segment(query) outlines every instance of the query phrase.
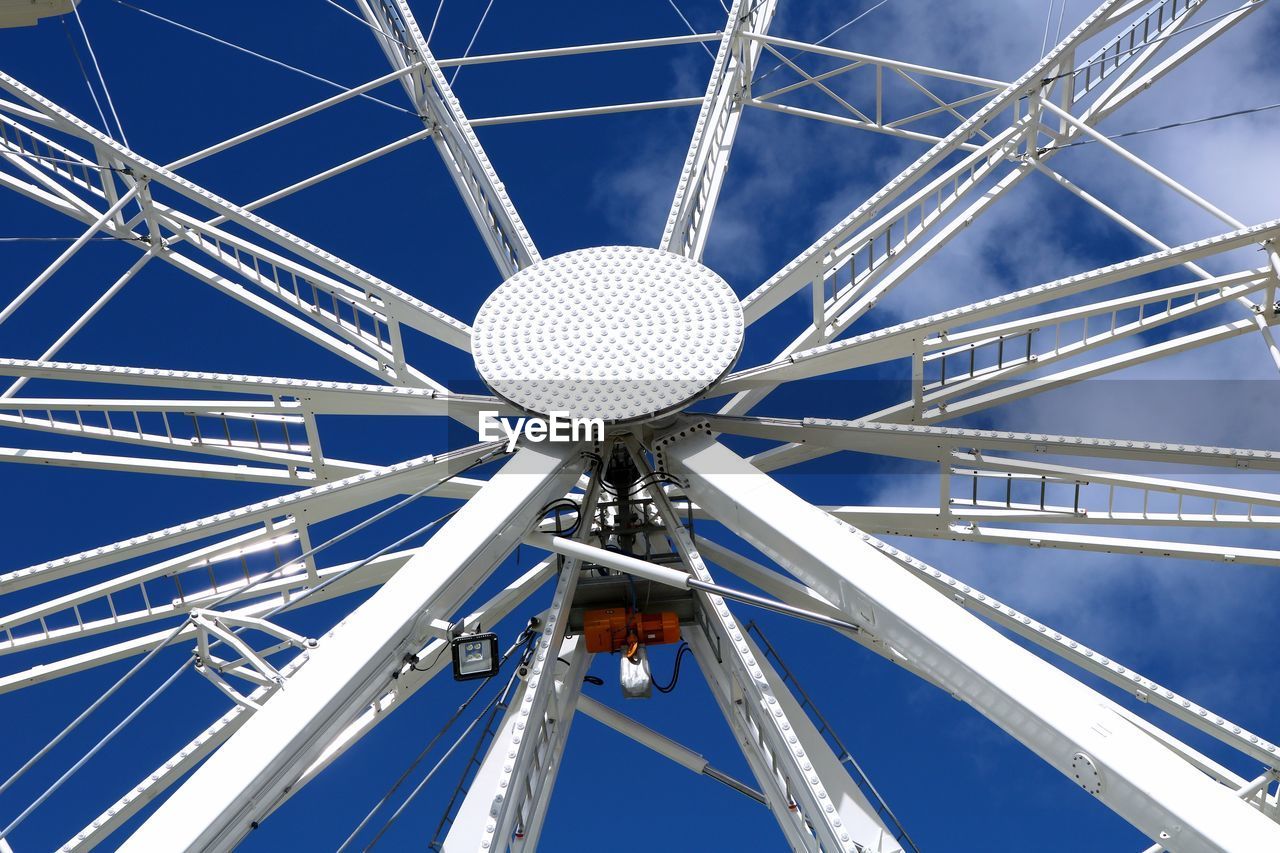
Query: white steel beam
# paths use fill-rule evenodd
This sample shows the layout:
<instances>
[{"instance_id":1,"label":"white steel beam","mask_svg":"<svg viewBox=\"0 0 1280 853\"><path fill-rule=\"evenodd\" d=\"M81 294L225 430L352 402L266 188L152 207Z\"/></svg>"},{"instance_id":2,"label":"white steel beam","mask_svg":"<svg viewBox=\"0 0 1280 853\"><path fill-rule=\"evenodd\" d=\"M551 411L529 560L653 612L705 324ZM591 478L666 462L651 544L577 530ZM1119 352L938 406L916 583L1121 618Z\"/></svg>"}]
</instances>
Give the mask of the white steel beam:
<instances>
[{"instance_id":1,"label":"white steel beam","mask_svg":"<svg viewBox=\"0 0 1280 853\"><path fill-rule=\"evenodd\" d=\"M653 101L606 105L478 118L471 121L473 127L563 119L691 106L699 106L702 102L702 98L678 98Z\"/></svg>"},{"instance_id":2,"label":"white steel beam","mask_svg":"<svg viewBox=\"0 0 1280 853\"><path fill-rule=\"evenodd\" d=\"M93 668L143 655L159 647L194 637L195 627L186 623L175 637L172 627L81 653L60 658L0 677L0 693L8 693L86 671ZM407 561L409 554L402 553L383 556L292 605L296 607L308 606L381 584L395 571ZM233 615L254 618L268 617L300 590L278 581L268 581L255 588L254 594L261 588L269 592L274 589L277 594L225 612ZM230 588L211 595L194 595L185 603L180 602L168 607L158 606L155 612L167 615L186 612L201 604L214 604ZM324 579L330 579L356 565L352 563L324 569ZM317 572L315 576L299 575L287 579L301 582L303 586L316 585L321 574ZM91 634L95 626L89 625L86 634ZM135 623L140 624L147 620L136 618ZM246 599L255 598L251 593Z\"/></svg>"},{"instance_id":3,"label":"white steel beam","mask_svg":"<svg viewBox=\"0 0 1280 853\"><path fill-rule=\"evenodd\" d=\"M357 97L381 86L394 81L415 70L417 65L396 70L273 120L166 164L165 168L174 171L236 146L350 99Z\"/></svg>"},{"instance_id":4,"label":"white steel beam","mask_svg":"<svg viewBox=\"0 0 1280 853\"><path fill-rule=\"evenodd\" d=\"M1134 694L1138 699L1205 732L1238 751L1273 767L1277 764L1277 746L1128 667L1029 616L991 596L873 537L869 544L941 592L984 619L1021 636L1054 655ZM744 579L791 603L838 617L841 611L812 589L773 572L704 538L699 538L701 550ZM1236 775L1138 717L1126 713L1128 718L1222 783L1230 784ZM862 642L894 663L904 664L900 654ZM858 641L858 633L837 630L840 634ZM930 682L926 675L907 666L908 670Z\"/></svg>"},{"instance_id":5,"label":"white steel beam","mask_svg":"<svg viewBox=\"0 0 1280 853\"><path fill-rule=\"evenodd\" d=\"M360 11L375 30L377 40L394 68L415 70L401 81L423 122L433 132L438 150L503 277L507 277L540 259L538 251L472 128L405 0L357 0Z\"/></svg>"},{"instance_id":6,"label":"white steel beam","mask_svg":"<svg viewBox=\"0 0 1280 853\"><path fill-rule=\"evenodd\" d=\"M403 387L329 381L219 373L0 358L0 376L10 376L176 389L258 394L297 399L313 414L443 415L457 411L473 417L479 409L498 409L505 413L515 411L495 397L450 393L427 388ZM217 405L216 401L205 401L209 405Z\"/></svg>"},{"instance_id":7,"label":"white steel beam","mask_svg":"<svg viewBox=\"0 0 1280 853\"><path fill-rule=\"evenodd\" d=\"M436 456L429 455L234 509L53 560L0 574L0 592L8 592L93 569L170 547L233 531L268 520L303 513L309 523L329 518L401 493L406 489L415 491L433 483L438 483L460 468L493 454L500 449L496 444L484 444Z\"/></svg>"},{"instance_id":8,"label":"white steel beam","mask_svg":"<svg viewBox=\"0 0 1280 853\"><path fill-rule=\"evenodd\" d=\"M936 462L949 460L953 451L964 449L991 450L1049 455L1079 456L1141 463L1207 466L1264 471L1280 471L1280 452L1254 449L1228 448L1163 442L956 428L928 425L911 425L860 420L854 421L816 418L794 419L759 417L709 416L708 420L715 431L837 450L845 450Z\"/></svg>"},{"instance_id":9,"label":"white steel beam","mask_svg":"<svg viewBox=\"0 0 1280 853\"><path fill-rule=\"evenodd\" d=\"M764 795L740 781L714 768L706 758L687 747L644 725L615 709L583 694L578 700L577 711L665 757L696 774L708 776L749 797L767 805Z\"/></svg>"},{"instance_id":10,"label":"white steel beam","mask_svg":"<svg viewBox=\"0 0 1280 853\"><path fill-rule=\"evenodd\" d=\"M187 460L181 461L76 452L39 450L24 448L0 447L0 463L16 463L134 473L142 473L184 477L207 478L281 485L304 485L318 480L314 472L287 468L218 463L199 462Z\"/></svg>"},{"instance_id":11,"label":"white steel beam","mask_svg":"<svg viewBox=\"0 0 1280 853\"><path fill-rule=\"evenodd\" d=\"M871 849L888 853L901 850L864 795L760 651L732 615L723 597L696 588L694 594L706 645L694 653L710 684L730 688L719 704L736 733L750 733L750 740L740 742L763 790L775 788L783 793L787 809L778 811L776 797L769 800L784 834L795 828L808 849L839 850ZM658 488L646 488L680 558L690 575L705 584L713 581L708 569L665 492ZM629 446L640 471L651 470L637 447Z\"/></svg>"},{"instance_id":12,"label":"white steel beam","mask_svg":"<svg viewBox=\"0 0 1280 853\"><path fill-rule=\"evenodd\" d=\"M315 758L380 694L386 673L423 646L433 619L447 619L484 581L538 519L540 506L565 493L579 477L578 446L562 444L523 449L389 581L323 639L308 664L289 680L288 689L277 694L148 819L120 849L128 851L148 851L163 848L221 848L233 846L266 814Z\"/></svg>"},{"instance_id":13,"label":"white steel beam","mask_svg":"<svg viewBox=\"0 0 1280 853\"><path fill-rule=\"evenodd\" d=\"M144 158L90 126L7 74L0 72L0 89L56 119L71 134L129 169L134 182L150 181L238 225L315 266L324 273L371 297L383 300L387 311L394 314L396 319L452 345L465 349L469 347L470 330L468 326L397 288L228 201L163 167ZM157 203L148 201L146 207L153 207ZM66 152L84 161L79 154Z\"/></svg>"},{"instance_id":14,"label":"white steel beam","mask_svg":"<svg viewBox=\"0 0 1280 853\"><path fill-rule=\"evenodd\" d=\"M528 50L495 54L480 54L463 57L437 59L437 65L442 68L587 54L628 50L632 49L690 44L721 40L723 32L704 33L604 43Z\"/></svg>"},{"instance_id":15,"label":"white steel beam","mask_svg":"<svg viewBox=\"0 0 1280 853\"><path fill-rule=\"evenodd\" d=\"M749 323L807 285L813 290L815 317L812 326L779 354L778 362L798 350L832 339L868 310L885 292L899 284L914 267L934 253L1002 194L1036 168L1031 159L1052 156L1058 148L1038 149L1040 91L1062 75L1056 73L1064 63L1071 63L1075 46L1104 27L1116 3L1105 3L1027 73L962 124L950 135L790 264L742 301ZM945 223L941 211L978 186L977 179L953 186L946 198L933 192L918 193L885 214L880 212L1008 107L1014 107L1015 149L1026 146L1029 158L1022 161L971 207ZM1123 32L1112 41L1129 39L1133 65L1122 74L1136 73L1165 43L1154 28ZM1181 27L1203 3L1192 0L1170 4L1171 0L1158 0L1146 15ZM722 410L728 414L743 414L770 391L770 386L760 386L741 393ZM1123 103L1112 98L1087 113L1088 123L1096 123ZM1163 65L1138 78L1148 85L1174 67ZM1030 114L1018 118L1018 98L1029 97ZM914 253L906 250L912 241L921 245ZM1179 52L1178 63L1191 54Z\"/></svg>"},{"instance_id":16,"label":"white steel beam","mask_svg":"<svg viewBox=\"0 0 1280 853\"><path fill-rule=\"evenodd\" d=\"M92 849L106 840L127 821L179 780L229 738L251 715L253 709L237 704L122 796L60 848L64 851ZM436 638L415 655L424 664L407 663L389 677L384 687L386 692L329 745L289 791L289 796L295 794L392 712L402 707L410 696L451 666L451 659L443 653L447 648L449 640ZM519 577L509 586L459 622L464 631L476 630L480 624L491 625L500 621L554 574L552 561L544 561ZM371 570L378 584L405 563L417 549L386 555L350 577L365 586L372 585L364 572ZM259 704L266 700L275 690L264 688L251 693L249 698ZM288 678L304 661L296 658L283 665L281 672ZM321 571L322 576L344 571L347 565ZM313 604L314 596L301 601L298 606Z\"/></svg>"},{"instance_id":17,"label":"white steel beam","mask_svg":"<svg viewBox=\"0 0 1280 853\"><path fill-rule=\"evenodd\" d=\"M522 680L501 720L484 759L474 777L440 850L448 852L478 850L536 850L552 791L562 763L562 755L580 697L583 679L592 659L580 637L561 637L549 646L543 644L546 634L538 640L529 674ZM568 601L561 602L559 588L547 620L568 612ZM566 566L561 575L561 585L570 580L576 581L577 567ZM566 605L557 611L557 602ZM563 634L563 618L558 628Z\"/></svg>"},{"instance_id":18,"label":"white steel beam","mask_svg":"<svg viewBox=\"0 0 1280 853\"><path fill-rule=\"evenodd\" d=\"M1280 844L1279 827L1155 742L1115 711L1108 700L988 628L875 550L856 530L803 501L711 438L709 432L689 427L662 446L663 469L688 477L690 494L712 514L837 605L848 618L873 630L941 683L1066 775L1078 777L1083 787L1152 838L1164 840L1180 851L1255 850Z\"/></svg>"},{"instance_id":19,"label":"white steel beam","mask_svg":"<svg viewBox=\"0 0 1280 853\"><path fill-rule=\"evenodd\" d=\"M574 638L565 638L571 604L578 584L582 560L570 557L560 568L556 589L527 664L527 673L507 710L445 839L443 850L499 850L536 848L583 678L593 656ZM576 539L580 541L590 538L601 487L599 474L591 479L580 513L582 521ZM559 674L559 658L567 657L566 669ZM602 449L602 456L609 457L611 442Z\"/></svg>"},{"instance_id":20,"label":"white steel beam","mask_svg":"<svg viewBox=\"0 0 1280 853\"><path fill-rule=\"evenodd\" d=\"M1052 628L992 596L878 539L870 538L865 541L878 552L977 615L1028 640L1061 658L1133 694L1140 700L1212 736L1236 750L1274 768L1280 761L1275 744L1205 708L1199 704L1096 650Z\"/></svg>"},{"instance_id":21,"label":"white steel beam","mask_svg":"<svg viewBox=\"0 0 1280 853\"><path fill-rule=\"evenodd\" d=\"M728 12L728 20L715 58L711 75L664 229L660 245L665 250L699 260L703 253L740 119L743 99L748 95L762 43L746 38L749 33L767 33L776 8L776 0L734 0Z\"/></svg>"}]
</instances>

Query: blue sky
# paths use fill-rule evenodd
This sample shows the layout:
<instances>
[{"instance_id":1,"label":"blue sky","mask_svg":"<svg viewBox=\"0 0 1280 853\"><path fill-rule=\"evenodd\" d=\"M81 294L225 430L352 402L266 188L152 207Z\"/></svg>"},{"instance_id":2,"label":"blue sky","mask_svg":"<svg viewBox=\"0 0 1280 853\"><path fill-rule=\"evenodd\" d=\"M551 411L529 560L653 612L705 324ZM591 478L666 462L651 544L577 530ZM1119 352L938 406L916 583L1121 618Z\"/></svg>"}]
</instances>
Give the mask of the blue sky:
<instances>
[{"instance_id":1,"label":"blue sky","mask_svg":"<svg viewBox=\"0 0 1280 853\"><path fill-rule=\"evenodd\" d=\"M740 610L760 622L925 851L1143 849L1141 836L962 703L813 626ZM1267 736L1280 734L1274 687L1280 672L1266 651L1280 584L1267 569L912 540L897 544ZM590 245L656 244L696 113L691 109L483 129L479 135L544 256ZM430 144L419 143L263 210L266 217L466 321L500 280ZM705 262L744 295L924 150L919 144L752 110L746 114ZM325 86L145 17L111 0L89 0L81 10L132 148L163 163L330 94ZM576 721L543 840L546 849L648 850L658 839L684 850L778 849L782 840L766 810L581 718ZM1128 389L1096 391L1107 404L1062 395L983 414L975 425L1104 436L1145 437L1247 447L1275 447L1274 367L1254 336L1136 372ZM59 357L69 361L365 381L365 374L174 270L152 263ZM856 328L870 329L1147 251L1048 182L1028 181ZM269 486L16 465L0 469L5 571L275 495ZM947 3L893 0L835 38L832 45L1009 80L1040 54L1047 0ZM696 46L462 70L455 89L471 117L702 94L710 59ZM245 842L244 849L334 849L472 688L439 679L284 807ZM52 848L226 709L224 699L205 681L189 675L14 834L17 850ZM361 99L196 165L183 173L229 199L246 201L420 129L414 116ZM364 27L323 2L185 4L141 2L143 6L350 86L385 73L384 59ZM1275 113L1133 138L1132 148L1249 223L1279 216ZM1268 103L1275 98L1277 15L1268 7L1113 119L1107 130L1125 130ZM685 26L664 0L625 4L496 2L476 43L476 53L678 34ZM34 357L136 257L133 248L101 241L88 247L0 331L0 355ZM1171 243L1227 230L1091 147L1062 157L1062 170ZM17 766L124 670L116 665L0 697L0 776ZM0 67L92 123L101 125L59 21L0 33ZM622 709L745 779L749 774L695 667L687 666L675 694ZM327 454L382 464L435 451L458 439L438 418L328 418L320 424ZM905 466L863 461L837 467L803 466L782 479L814 503L924 504L933 490ZM759 411L794 416L860 416L898 395L899 364L849 382L819 382L772 398ZM0 801L6 822L188 654L175 648ZM422 849L462 768L455 759L388 834L378 849ZM811 42L872 3L784 3L772 32ZM360 558L444 511L448 503L429 498L333 550L332 561ZM0 200L0 236L77 235L79 226L12 194ZM796 301L752 329L741 365L770 359L802 327L808 307ZM415 364L453 388L476 390L467 354L417 337L408 343ZM5 294L17 292L59 252L56 243L0 243ZM485 4L449 0L431 47L442 57L465 49ZM322 634L354 599L291 614L289 626ZM719 29L725 15L715 0L682 0L681 8L700 32ZM1172 722L1169 730L1247 776L1255 767ZM1 444L55 449L73 447L57 438L5 429ZM598 659L593 672L607 679L592 695L617 705L615 661ZM546 590L496 630L510 638L551 593ZM32 383L24 394L93 395L103 389ZM1082 0L1068 0L1064 32L1088 11ZM666 678L672 650L654 651L654 671ZM404 92L387 86L376 94L399 106ZM512 558L499 577L532 560L528 551ZM418 2L418 20L429 23L435 4ZM3 672L38 662L16 654ZM9 594L5 613L29 601Z\"/></svg>"}]
</instances>

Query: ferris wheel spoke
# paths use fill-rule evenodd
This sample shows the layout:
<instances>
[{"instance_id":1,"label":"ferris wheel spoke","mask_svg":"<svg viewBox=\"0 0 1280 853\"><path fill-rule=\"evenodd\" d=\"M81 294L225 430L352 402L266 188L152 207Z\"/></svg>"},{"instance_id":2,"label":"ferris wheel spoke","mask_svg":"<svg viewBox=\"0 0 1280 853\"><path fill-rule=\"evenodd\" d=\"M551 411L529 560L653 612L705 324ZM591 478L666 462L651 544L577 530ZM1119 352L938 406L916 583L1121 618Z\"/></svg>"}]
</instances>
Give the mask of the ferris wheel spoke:
<instances>
[{"instance_id":1,"label":"ferris wheel spoke","mask_svg":"<svg viewBox=\"0 0 1280 853\"><path fill-rule=\"evenodd\" d=\"M65 843L61 849L79 849L95 846L108 838L133 816L182 778L236 732L253 713L252 706L238 704L230 709L111 805L98 817ZM446 654L448 639L432 638L415 656L420 663L405 663L382 684L383 694L337 737L289 790L284 800L272 805L272 811L300 790L394 711L404 706L409 698L452 664ZM555 574L555 561L544 560L523 574L507 587L474 611L459 620L462 630L477 630L480 625L492 625L502 620ZM366 567L384 575L381 562L390 562L396 571L416 550L387 556ZM261 688L250 693L248 698L261 706L275 693L273 688ZM295 657L280 668L287 679L306 661ZM335 573L344 567L321 571ZM358 578L367 570L363 569L353 577Z\"/></svg>"},{"instance_id":2,"label":"ferris wheel spoke","mask_svg":"<svg viewBox=\"0 0 1280 853\"><path fill-rule=\"evenodd\" d=\"M0 576L0 593L21 589L158 551L277 519L304 513L308 524L331 518L387 498L440 483L457 471L491 455L497 449L495 444L483 444L444 454L425 456L206 517L68 556L8 572ZM447 485L435 491L438 496L470 496L472 488L456 491L448 489Z\"/></svg>"},{"instance_id":3,"label":"ferris wheel spoke","mask_svg":"<svg viewBox=\"0 0 1280 853\"><path fill-rule=\"evenodd\" d=\"M776 361L834 339L1016 184L1061 148L1038 145L1042 132L1058 135L1041 123L1043 108L1071 115L1050 104L1056 85L1068 105L1073 106L1121 67L1120 75L1065 132L1072 137L1098 122L1213 40L1198 40L1175 53L1169 60L1141 73L1148 61L1167 45L1166 38L1191 19L1204 3L1159 0L1135 23L1108 42L1081 66L1074 66L1075 49L1106 27L1107 15L1117 4L1106 2L1040 62L824 236L742 301L748 324L806 287L813 293L814 323L778 355ZM898 198L931 175L942 162L988 123L1013 107L1012 126L970 157L899 202ZM743 414L771 390L766 385L740 394L723 408L725 414ZM1011 160L1015 164L991 186L985 181ZM1233 24L1254 10L1257 4L1250 1L1231 20ZM965 210L958 210L963 198L986 188ZM1028 98L1028 114L1019 117L1018 98ZM1093 70L1102 55L1107 57L1106 73Z\"/></svg>"},{"instance_id":4,"label":"ferris wheel spoke","mask_svg":"<svg viewBox=\"0 0 1280 853\"><path fill-rule=\"evenodd\" d=\"M431 389L237 374L0 358L0 375L33 378L218 392L269 395L279 400L276 404L287 410L296 399L302 410L314 415L446 415L456 411L471 417L480 409L496 409L506 413L512 409L495 397L442 392ZM199 402L200 407L216 407L219 402L208 400ZM152 401L138 401L140 405L150 405Z\"/></svg>"},{"instance_id":5,"label":"ferris wheel spoke","mask_svg":"<svg viewBox=\"0 0 1280 853\"><path fill-rule=\"evenodd\" d=\"M1197 332L1184 334L1162 342L1101 359L1044 376L1012 384L1006 383L993 390L960 399L951 399L930 407L928 401L908 401L871 415L872 420L947 420L1107 374L1258 331L1258 323L1251 317L1221 324Z\"/></svg>"},{"instance_id":6,"label":"ferris wheel spoke","mask_svg":"<svg viewBox=\"0 0 1280 853\"><path fill-rule=\"evenodd\" d=\"M144 572L155 578L171 577L186 569L189 584L207 572L207 567L172 560L154 567L168 574L144 570L6 617L5 642L0 644L0 655L43 648L177 617L185 617L202 608L217 606L226 596L253 584L250 604L237 607L224 606L222 611L237 617L262 618L291 601L291 608L305 607L381 585L414 555L417 549L386 554L364 565L353 563L318 568L313 571L272 578L274 571L250 576L250 581L240 580L182 590L178 597L162 603L146 603L141 609L125 610L123 604L110 618L85 619L83 623L60 628L39 627L37 633L13 635L6 628L20 629L24 619L29 629L43 623L31 613L66 614L71 606L84 608L107 601L106 588L120 601L149 581ZM0 675L0 694L35 686L115 662L141 656L161 646L196 637L194 625L187 625L173 638L173 627L77 653ZM324 588L301 599L300 594L331 580ZM235 555L223 559L236 561Z\"/></svg>"},{"instance_id":7,"label":"ferris wheel spoke","mask_svg":"<svg viewBox=\"0 0 1280 853\"><path fill-rule=\"evenodd\" d=\"M1280 550L1214 545L1158 539L1111 537L1058 532L1042 529L1022 529L967 522L946 524L948 518L940 518L936 510L911 508L896 512L891 508L826 507L832 516L880 535L899 535L956 541L1011 545L1035 549L1044 548L1145 557L1173 558L1224 563L1237 563L1272 567L1280 566ZM1252 522L1252 526L1262 530L1274 530L1274 525ZM1055 524L1041 519L1038 524Z\"/></svg>"},{"instance_id":8,"label":"ferris wheel spoke","mask_svg":"<svg viewBox=\"0 0 1280 853\"><path fill-rule=\"evenodd\" d=\"M293 467L275 467L234 464L168 460L107 454L42 450L26 448L0 447L0 462L76 468L132 473L143 473L170 476L221 479L280 485L303 485L317 481L316 473L300 471Z\"/></svg>"},{"instance_id":9,"label":"ferris wheel spoke","mask_svg":"<svg viewBox=\"0 0 1280 853\"><path fill-rule=\"evenodd\" d=\"M986 103L1006 88L1009 83L923 65L766 35L753 34L749 37L763 44L768 52L780 60L773 70L787 66L800 80L765 93L753 94L744 101L747 105L907 139L937 143L943 141L942 137L908 128L926 119L946 114L962 122L968 117L958 110L976 103ZM861 109L833 91L824 82L859 69L874 76L874 90ZM777 98L795 91L816 88L843 109L838 115L781 103ZM803 53L839 58L847 64L812 75L793 60ZM949 95L950 101L938 95L919 78L929 78L931 83L943 82L978 87L978 92L961 96ZM934 106L895 118L897 100L907 100L893 89L915 96L921 95ZM959 150L976 151L981 145L966 141L959 146ZM989 142L991 137L981 129L977 134ZM779 48L796 51L791 57L784 55ZM760 83L771 71L754 80Z\"/></svg>"},{"instance_id":10,"label":"ferris wheel spoke","mask_svg":"<svg viewBox=\"0 0 1280 853\"><path fill-rule=\"evenodd\" d=\"M750 37L766 35L776 9L776 0L733 0L710 78L662 236L661 248L697 260L701 259L741 117L744 96L748 93L764 43Z\"/></svg>"},{"instance_id":11,"label":"ferris wheel spoke","mask_svg":"<svg viewBox=\"0 0 1280 853\"><path fill-rule=\"evenodd\" d=\"M1142 700L1153 707L1203 731L1239 752L1274 768L1279 763L1275 745L1098 651L979 590L878 539L868 540L875 549L986 621L1010 631L1063 660L1105 680L1127 692L1140 691ZM836 607L810 588L759 565L725 547L700 539L704 550L733 573L788 602L823 612L840 613ZM1226 786L1241 781L1235 774L1174 740L1169 745ZM932 683L929 677L915 669L897 652L874 637L864 637L860 643ZM1169 737L1153 727L1146 730L1157 738ZM858 641L858 635L836 630ZM1137 724L1142 718L1126 715Z\"/></svg>"},{"instance_id":12,"label":"ferris wheel spoke","mask_svg":"<svg viewBox=\"0 0 1280 853\"><path fill-rule=\"evenodd\" d=\"M860 420L855 421L809 418L801 420L780 418L707 416L707 421L715 431L792 443L813 445L832 450L845 450L941 463L951 462L951 454L960 451L999 451L1054 456L1082 456L1100 460L1214 467L1268 471L1280 470L1280 451L1216 447L1165 442L942 427L929 425L909 425ZM754 463L764 471L774 470L761 455Z\"/></svg>"},{"instance_id":13,"label":"ferris wheel spoke","mask_svg":"<svg viewBox=\"0 0 1280 853\"><path fill-rule=\"evenodd\" d=\"M118 400L11 398L6 402L0 399L0 426L187 452L234 458L310 470L294 472L297 477L326 480L368 471L377 466L325 458L320 453L313 419L299 405L257 400ZM263 472L257 469L246 469L246 473Z\"/></svg>"},{"instance_id":14,"label":"ferris wheel spoke","mask_svg":"<svg viewBox=\"0 0 1280 853\"><path fill-rule=\"evenodd\" d=\"M128 193L136 194L137 214L127 224L118 214L99 226L168 258L181 257L161 243L163 227L287 303L309 312L314 320L344 327L344 333L377 338L397 350L400 323L459 348L469 349L470 328L437 309L159 165L149 161L101 133L10 76L0 73L0 89L51 118L69 145L37 134L0 109L1 145L11 160L26 160L42 182L62 185L63 193L87 208L77 218L94 223L120 199L117 175ZM276 250L265 249L246 238L236 237L154 198L157 187L195 205L273 244ZM47 187L33 185L28 195L39 200L49 194ZM146 223L149 236L138 241L134 223ZM78 152L72 145L89 146L91 157Z\"/></svg>"},{"instance_id":15,"label":"ferris wheel spoke","mask_svg":"<svg viewBox=\"0 0 1280 853\"><path fill-rule=\"evenodd\" d=\"M1141 690L1140 698L1155 708L1203 731L1241 753L1256 759L1271 767L1277 767L1277 746L1128 667L1040 622L987 594L881 541L872 539L871 544L879 551L939 591L986 620L1016 634L1059 657L1127 691ZM1225 785L1230 779L1229 772L1219 770L1218 775Z\"/></svg>"},{"instance_id":16,"label":"ferris wheel spoke","mask_svg":"<svg viewBox=\"0 0 1280 853\"><path fill-rule=\"evenodd\" d=\"M1075 296L1181 265L1192 266L1202 260L1280 237L1280 220L1273 220L1238 229L997 296L843 340L793 352L773 362L731 374L714 393L738 393L753 386L818 376L897 359L933 356L951 346L953 330L996 319L1058 299ZM1245 286L1278 273L1252 269L1206 278L1183 285L1192 295L1198 286L1208 290L1214 285L1232 287ZM1088 316L1093 306L1079 306L1036 319L1057 323ZM1025 338L1026 325L1017 320L989 327L998 337L1001 328L1018 329ZM968 330L959 332L955 339L970 341L979 340ZM1010 342L1010 357L1017 355L1015 343Z\"/></svg>"},{"instance_id":17,"label":"ferris wheel spoke","mask_svg":"<svg viewBox=\"0 0 1280 853\"><path fill-rule=\"evenodd\" d=\"M1246 849L1280 842L1280 828L1127 721L1107 699L1001 636L897 566L850 527L800 499L702 432L686 432L685 437L673 437L660 448L665 468L688 479L688 494L716 518L727 522L748 541L782 561L793 574L839 607L846 617L873 632L1066 775L1091 766L1106 777L1107 785L1089 788L1099 800L1154 839L1173 830L1172 843L1180 849Z\"/></svg>"},{"instance_id":18,"label":"ferris wheel spoke","mask_svg":"<svg viewBox=\"0 0 1280 853\"><path fill-rule=\"evenodd\" d=\"M540 259L538 251L505 189L420 30L406 0L359 0L358 6L365 19L373 26L376 38L394 69L408 72L401 80L423 123L431 130L438 150L501 274L505 278Z\"/></svg>"},{"instance_id":19,"label":"ferris wheel spoke","mask_svg":"<svg viewBox=\"0 0 1280 853\"><path fill-rule=\"evenodd\" d=\"M885 838L888 850L903 849L887 839L906 840L906 834L865 777L863 787L856 783L840 756L836 755L759 648L732 614L723 597L701 590L694 590L701 614L689 644L767 799L768 803L784 833L801 847L841 850L868 848ZM684 567L695 579L709 584L713 577L665 491L651 487L646 489ZM639 470L652 473L637 445L631 442L630 449Z\"/></svg>"},{"instance_id":20,"label":"ferris wheel spoke","mask_svg":"<svg viewBox=\"0 0 1280 853\"><path fill-rule=\"evenodd\" d=\"M437 632L432 620L447 619L470 596L541 517L541 507L567 492L579 475L579 449L573 445L541 445L519 451L404 567L325 639L306 665L212 757L144 823L121 849L152 850L159 837L165 846L192 844L223 846L241 838L327 746L381 694L383 677Z\"/></svg>"}]
</instances>

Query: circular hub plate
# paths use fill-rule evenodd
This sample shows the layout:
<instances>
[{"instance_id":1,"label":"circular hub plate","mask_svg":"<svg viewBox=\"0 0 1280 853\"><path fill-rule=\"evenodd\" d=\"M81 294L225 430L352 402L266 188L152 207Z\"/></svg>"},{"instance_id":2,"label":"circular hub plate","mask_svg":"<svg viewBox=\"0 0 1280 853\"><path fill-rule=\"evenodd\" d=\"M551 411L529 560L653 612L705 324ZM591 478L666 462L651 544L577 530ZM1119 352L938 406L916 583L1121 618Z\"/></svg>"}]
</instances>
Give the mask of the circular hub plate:
<instances>
[{"instance_id":1,"label":"circular hub plate","mask_svg":"<svg viewBox=\"0 0 1280 853\"><path fill-rule=\"evenodd\" d=\"M472 350L480 376L495 394L524 410L541 415L557 412L616 423L647 419L686 406L722 378L736 361L742 347L744 323L737 296L722 278L693 260L655 249L635 247L600 247L573 251L540 261L512 276L489 297L479 311L473 327Z\"/></svg>"}]
</instances>

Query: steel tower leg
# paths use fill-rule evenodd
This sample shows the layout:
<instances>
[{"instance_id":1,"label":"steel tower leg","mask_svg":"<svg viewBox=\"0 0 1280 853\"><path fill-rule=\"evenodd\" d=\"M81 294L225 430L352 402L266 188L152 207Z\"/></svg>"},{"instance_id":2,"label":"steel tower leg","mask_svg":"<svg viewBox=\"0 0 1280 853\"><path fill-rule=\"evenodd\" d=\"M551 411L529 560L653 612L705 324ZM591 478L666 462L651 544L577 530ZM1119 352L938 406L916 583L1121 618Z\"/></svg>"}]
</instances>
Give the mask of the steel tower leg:
<instances>
[{"instance_id":1,"label":"steel tower leg","mask_svg":"<svg viewBox=\"0 0 1280 853\"><path fill-rule=\"evenodd\" d=\"M449 831L442 848L445 853L480 850L500 851L536 848L584 676L592 658L576 637L563 638L563 630L578 572L576 565L566 565L547 622L547 628L539 639L527 675L514 696Z\"/></svg>"},{"instance_id":2,"label":"steel tower leg","mask_svg":"<svg viewBox=\"0 0 1280 853\"><path fill-rule=\"evenodd\" d=\"M723 598L697 590L698 626L689 643L782 829L794 847L809 850L901 850L872 807L790 693L733 616ZM691 575L709 583L713 578L663 490L651 487L648 491L676 549ZM640 470L648 467L634 442L628 445Z\"/></svg>"},{"instance_id":3,"label":"steel tower leg","mask_svg":"<svg viewBox=\"0 0 1280 853\"><path fill-rule=\"evenodd\" d=\"M120 849L140 853L158 850L229 850L284 796L306 768L377 696L388 674L398 668L406 655L418 651L435 629L433 620L448 620L533 526L541 508L570 489L580 472L577 446L548 444L520 451L382 588L322 639L311 660L157 810Z\"/></svg>"},{"instance_id":4,"label":"steel tower leg","mask_svg":"<svg viewBox=\"0 0 1280 853\"><path fill-rule=\"evenodd\" d=\"M916 665L1148 835L1179 851L1251 851L1280 848L1280 827L1187 763L1123 717L1109 700L1005 638L868 545L854 528L813 507L700 430L688 429L662 447L663 468L688 478L690 495L713 516L779 562L837 606L848 617L902 652Z\"/></svg>"}]
</instances>

